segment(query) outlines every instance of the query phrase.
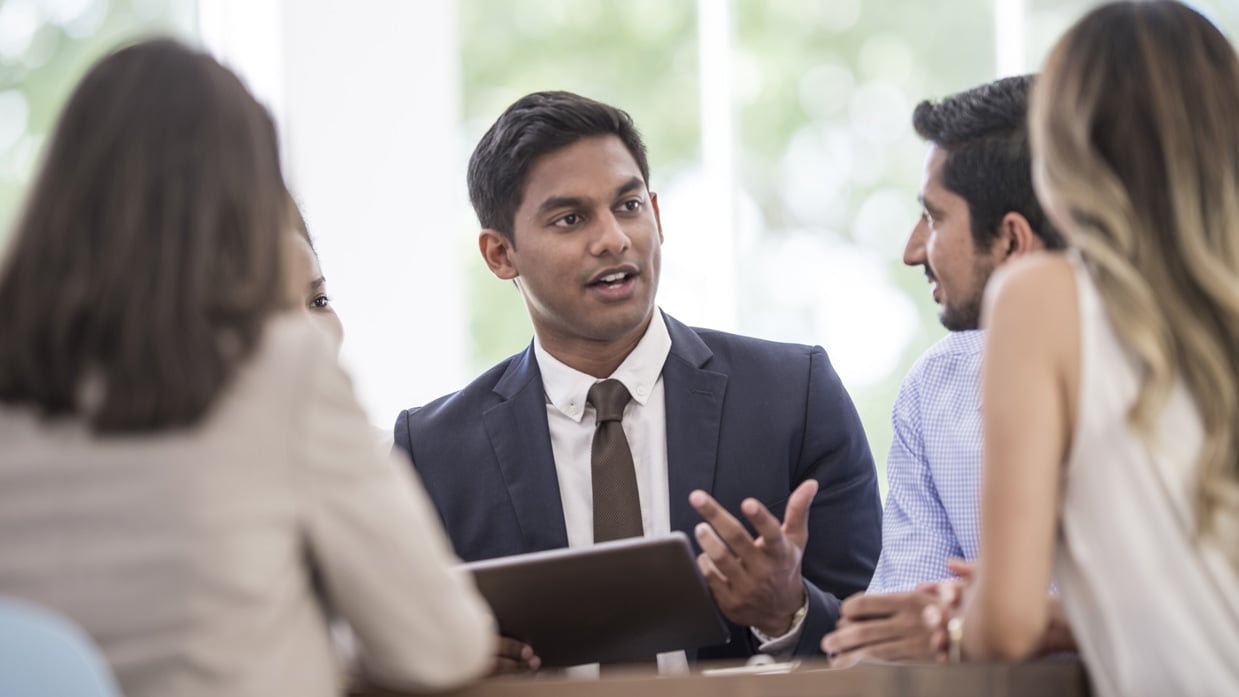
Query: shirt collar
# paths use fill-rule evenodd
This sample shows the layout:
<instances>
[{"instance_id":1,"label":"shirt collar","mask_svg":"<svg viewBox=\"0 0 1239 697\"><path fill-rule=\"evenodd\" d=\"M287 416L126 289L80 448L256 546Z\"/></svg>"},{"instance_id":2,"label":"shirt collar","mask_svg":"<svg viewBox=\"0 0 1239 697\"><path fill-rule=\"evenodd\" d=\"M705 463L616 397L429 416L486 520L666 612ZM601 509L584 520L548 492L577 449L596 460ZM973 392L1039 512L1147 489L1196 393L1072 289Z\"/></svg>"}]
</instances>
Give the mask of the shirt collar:
<instances>
[{"instance_id":1,"label":"shirt collar","mask_svg":"<svg viewBox=\"0 0 1239 697\"><path fill-rule=\"evenodd\" d=\"M962 354L979 354L984 350L985 331L980 329L973 330L950 331L941 341L941 348L944 352Z\"/></svg>"},{"instance_id":2,"label":"shirt collar","mask_svg":"<svg viewBox=\"0 0 1239 697\"><path fill-rule=\"evenodd\" d=\"M634 401L644 406L660 376L671 347L671 339L661 312L656 308L645 333L637 345L609 377L624 383ZM547 401L563 414L579 423L583 418L589 389L600 380L566 365L547 352L535 335L534 352L541 373Z\"/></svg>"}]
</instances>

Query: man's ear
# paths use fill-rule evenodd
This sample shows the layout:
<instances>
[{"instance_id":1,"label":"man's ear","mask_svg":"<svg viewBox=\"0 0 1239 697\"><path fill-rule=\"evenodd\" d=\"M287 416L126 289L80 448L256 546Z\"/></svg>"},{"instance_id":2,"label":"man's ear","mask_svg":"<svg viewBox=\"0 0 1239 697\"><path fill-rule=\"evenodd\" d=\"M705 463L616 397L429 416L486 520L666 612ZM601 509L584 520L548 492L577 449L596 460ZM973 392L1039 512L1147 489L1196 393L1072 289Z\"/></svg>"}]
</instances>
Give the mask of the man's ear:
<instances>
[{"instance_id":1,"label":"man's ear","mask_svg":"<svg viewBox=\"0 0 1239 697\"><path fill-rule=\"evenodd\" d=\"M999 262L1005 261L1010 258L1031 252L1044 250L1045 246L1040 236L1036 234L1027 220L1022 214L1015 212L1008 212L1000 222L998 234L995 239L991 251Z\"/></svg>"},{"instance_id":2,"label":"man's ear","mask_svg":"<svg viewBox=\"0 0 1239 697\"><path fill-rule=\"evenodd\" d=\"M512 258L514 247L512 240L499 231L492 229L484 229L479 234L478 242L480 252L492 273L502 280L511 280L516 278L519 274Z\"/></svg>"},{"instance_id":3,"label":"man's ear","mask_svg":"<svg viewBox=\"0 0 1239 697\"><path fill-rule=\"evenodd\" d=\"M657 194L653 192L650 192L650 199L658 231L660 244L664 243L664 238L661 223Z\"/></svg>"}]
</instances>

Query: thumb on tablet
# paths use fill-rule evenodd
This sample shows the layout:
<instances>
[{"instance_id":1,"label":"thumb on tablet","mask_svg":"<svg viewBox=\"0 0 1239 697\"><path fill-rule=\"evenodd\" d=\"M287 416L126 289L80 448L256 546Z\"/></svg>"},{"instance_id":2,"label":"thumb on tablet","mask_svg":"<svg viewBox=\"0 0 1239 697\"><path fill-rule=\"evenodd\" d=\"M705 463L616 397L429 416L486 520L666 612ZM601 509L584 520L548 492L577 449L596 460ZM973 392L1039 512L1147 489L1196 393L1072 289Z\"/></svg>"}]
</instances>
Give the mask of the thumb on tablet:
<instances>
[{"instance_id":1,"label":"thumb on tablet","mask_svg":"<svg viewBox=\"0 0 1239 697\"><path fill-rule=\"evenodd\" d=\"M534 671L541 666L541 660L536 654L531 646L515 639L501 635L499 639L495 665L491 674L497 674Z\"/></svg>"}]
</instances>

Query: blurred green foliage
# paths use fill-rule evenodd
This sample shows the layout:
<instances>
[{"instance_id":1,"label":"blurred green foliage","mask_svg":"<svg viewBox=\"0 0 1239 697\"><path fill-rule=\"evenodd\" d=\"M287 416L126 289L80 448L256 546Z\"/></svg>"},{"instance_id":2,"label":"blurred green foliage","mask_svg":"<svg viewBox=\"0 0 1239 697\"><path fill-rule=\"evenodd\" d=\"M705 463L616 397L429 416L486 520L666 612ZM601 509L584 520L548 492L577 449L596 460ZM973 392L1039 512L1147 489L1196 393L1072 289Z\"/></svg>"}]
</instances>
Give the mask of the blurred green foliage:
<instances>
[{"instance_id":1,"label":"blurred green foliage","mask_svg":"<svg viewBox=\"0 0 1239 697\"><path fill-rule=\"evenodd\" d=\"M566 0L462 0L459 7L465 123L461 159L467 159L478 139L508 105L527 93L545 90L570 90L623 108L631 113L647 144L653 181L664 181L699 158L699 125L695 4L689 0L588 1ZM472 364L479 372L525 346L532 337L532 328L516 287L493 278L475 251L476 219L469 219L462 244L469 248L466 257L474 262L466 267L471 308L470 335L473 340Z\"/></svg>"},{"instance_id":2,"label":"blurred green foliage","mask_svg":"<svg viewBox=\"0 0 1239 697\"><path fill-rule=\"evenodd\" d=\"M887 375L862 385L849 385L881 466L890 441L889 410L908 366L943 332L920 271L901 266L902 243L917 214L915 201L924 147L909 127L914 103L965 89L995 77L994 0L714 0L730 3L734 20L731 74L735 105L738 185L758 213L758 251L805 232L831 244L849 245L881 260L884 277L875 281L896 290L914 309L914 324ZM686 0L458 0L464 122L460 157L464 160L485 129L514 99L536 90L566 88L629 110L647 141L655 189L701 164L697 2ZM48 133L73 85L93 61L120 43L151 34L195 35L196 0L0 0L0 136L0 171L0 242L8 234ZM467 263L473 367L479 371L528 344L532 329L517 290L491 276L475 252L476 222L462 210L460 239ZM1059 34L1095 0L1027 0L1027 59L1036 67ZM740 327L802 321L794 308L771 307L771 288L787 279L742 265L738 270ZM1195 4L1233 34L1239 27L1239 0L1197 0ZM824 333L810 339L830 349L845 338ZM863 223L876 211L881 230ZM874 330L893 318L873 316ZM829 142L819 153L805 144Z\"/></svg>"},{"instance_id":3,"label":"blurred green foliage","mask_svg":"<svg viewBox=\"0 0 1239 697\"><path fill-rule=\"evenodd\" d=\"M921 99L936 99L996 78L994 0L888 0L716 0L731 3L733 18L733 65L739 186L760 211L760 247L807 230L825 240L853 245L885 261L885 280L915 307L915 324L890 371L880 380L849 386L882 471L891 438L889 412L907 369L926 348L944 334L921 271L901 265L903 242L919 211L915 203L925 148L909 125L912 107ZM465 127L462 159L497 115L518 97L535 90L569 89L619 106L631 112L649 147L655 187L699 163L701 134L697 53L696 3L691 0L591 0L460 0ZM480 261L468 267L474 368L479 371L522 348L531 338L531 328L516 288L493 278ZM1027 0L1027 64L1037 67L1055 38L1095 0ZM785 279L739 267L740 326L769 325L772 312L796 322L795 311L770 306L770 287ZM843 140L853 165L833 192L824 180L844 163L821 156L804 172L793 168L797 145L817 135ZM795 200L789 182L822 179L820 213L807 217ZM892 192L907 205L880 219L891 223L876 235L858 230L863 211L888 207ZM1239 27L1239 0L1202 0L1197 3L1225 27ZM828 349L846 337L823 335L811 338ZM473 247L475 223L468 221L465 245ZM873 316L874 330L891 318Z\"/></svg>"},{"instance_id":4,"label":"blurred green foliage","mask_svg":"<svg viewBox=\"0 0 1239 697\"><path fill-rule=\"evenodd\" d=\"M849 385L883 476L892 432L888 415L906 371L923 350L944 334L921 271L901 265L903 241L915 221L915 199L919 184L924 147L911 128L911 106L923 99L940 97L992 79L994 47L992 3L982 0L954 0L932 3L912 1L875 3L858 0L735 0L738 51L755 65L762 85L739 105L739 138L742 155L741 186L756 199L766 224L764 234L775 238L789 229L816 229L821 234L833 234L879 255L889 264L888 282L895 284L917 310L915 331L886 378L864 385ZM789 172L780 171L789 157L794 133L818 131L850 134L853 158L874 158L879 167L846 183L821 220L798 219L784 195ZM862 238L852 230L863 205L884 190L906 195L911 216L899 227L874 238ZM867 118L882 118L883 114L867 114L861 91L868 89L903 95L899 113L884 115L895 132L877 141L863 130ZM774 278L747 278L748 298L757 295L750 285L777 282ZM768 308L742 307L741 323ZM829 351L837 337L813 337ZM806 80L820 65L827 80ZM816 164L824 171L837 164L824 159ZM888 318L873 316L874 329Z\"/></svg>"},{"instance_id":5,"label":"blurred green foliage","mask_svg":"<svg viewBox=\"0 0 1239 697\"><path fill-rule=\"evenodd\" d=\"M858 0L735 0L733 41L739 184L760 208L764 236L777 237L787 228L830 227L850 239L849 222L873 192L896 189L914 206L923 149L908 125L914 100L959 90L987 79L993 72L992 10L989 0L869 3ZM663 0L656 2L509 0L462 0L460 19L464 77L465 157L482 132L507 105L527 92L549 88L577 91L629 110L647 139L654 179L663 182L696 163L700 149L696 3L689 0ZM848 186L827 220L797 220L784 199L784 164L795 133L807 128L851 128L847 94L813 94L804 77L818 65L831 67L828 75L848 74L847 89L879 81L906 95L907 113L898 115L898 133L881 146L886 166L867 182ZM879 251L895 270L890 275L919 310L917 332L888 378L852 391L878 460L883 463L890 438L889 409L907 366L942 333L921 272L900 266L901 243ZM525 346L532 331L516 288L493 278L479 261L469 268L475 367L479 371ZM768 311L762 290L780 278L741 278L741 329L748 317ZM882 239L902 240L905 231L900 228ZM831 351L830 336L814 339Z\"/></svg>"},{"instance_id":6,"label":"blurred green foliage","mask_svg":"<svg viewBox=\"0 0 1239 697\"><path fill-rule=\"evenodd\" d=\"M87 0L83 2L49 2L38 0L0 0L0 94L9 93L11 98L25 106L25 132L7 149L0 147L0 240L6 238L17 216L26 187L37 163L40 152L70 91L93 62L122 43L152 35L193 36L195 0Z\"/></svg>"}]
</instances>

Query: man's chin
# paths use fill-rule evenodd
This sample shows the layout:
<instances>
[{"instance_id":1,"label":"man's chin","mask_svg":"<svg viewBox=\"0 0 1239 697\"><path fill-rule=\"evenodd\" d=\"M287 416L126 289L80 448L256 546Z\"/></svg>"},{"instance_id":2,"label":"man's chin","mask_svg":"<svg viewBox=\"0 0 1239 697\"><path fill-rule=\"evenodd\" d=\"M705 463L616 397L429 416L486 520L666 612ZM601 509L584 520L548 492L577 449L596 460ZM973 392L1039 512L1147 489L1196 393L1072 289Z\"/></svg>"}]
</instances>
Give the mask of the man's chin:
<instances>
[{"instance_id":1,"label":"man's chin","mask_svg":"<svg viewBox=\"0 0 1239 697\"><path fill-rule=\"evenodd\" d=\"M610 316L593 316L593 329L588 333L598 341L605 342L619 341L630 337L635 333L644 332L653 313L653 307L649 309L641 310L632 309L628 312L618 312ZM612 313L598 313L610 315Z\"/></svg>"},{"instance_id":2,"label":"man's chin","mask_svg":"<svg viewBox=\"0 0 1239 697\"><path fill-rule=\"evenodd\" d=\"M979 313L958 313L948 306L942 305L939 314L939 318L942 325L948 330L954 332L975 330L979 328Z\"/></svg>"}]
</instances>

